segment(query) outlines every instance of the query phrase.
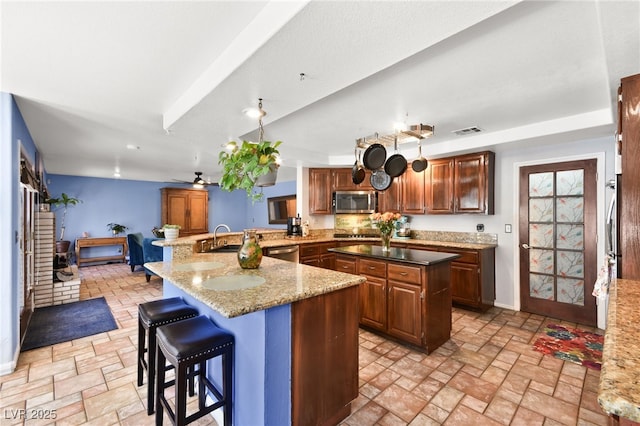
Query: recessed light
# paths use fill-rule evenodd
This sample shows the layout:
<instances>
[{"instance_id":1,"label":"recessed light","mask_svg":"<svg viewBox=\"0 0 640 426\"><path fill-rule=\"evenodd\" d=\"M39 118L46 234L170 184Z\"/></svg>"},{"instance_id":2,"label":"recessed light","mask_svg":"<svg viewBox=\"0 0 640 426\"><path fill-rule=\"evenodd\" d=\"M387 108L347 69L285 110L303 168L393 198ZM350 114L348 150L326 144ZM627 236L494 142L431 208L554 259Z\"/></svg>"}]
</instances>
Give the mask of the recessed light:
<instances>
[{"instance_id":1,"label":"recessed light","mask_svg":"<svg viewBox=\"0 0 640 426\"><path fill-rule=\"evenodd\" d=\"M121 177L120 173L118 172L116 172L112 175L117 178Z\"/></svg>"},{"instance_id":2,"label":"recessed light","mask_svg":"<svg viewBox=\"0 0 640 426\"><path fill-rule=\"evenodd\" d=\"M141 147L133 144L127 144L126 147L127 149L132 150L139 150L140 148Z\"/></svg>"}]
</instances>

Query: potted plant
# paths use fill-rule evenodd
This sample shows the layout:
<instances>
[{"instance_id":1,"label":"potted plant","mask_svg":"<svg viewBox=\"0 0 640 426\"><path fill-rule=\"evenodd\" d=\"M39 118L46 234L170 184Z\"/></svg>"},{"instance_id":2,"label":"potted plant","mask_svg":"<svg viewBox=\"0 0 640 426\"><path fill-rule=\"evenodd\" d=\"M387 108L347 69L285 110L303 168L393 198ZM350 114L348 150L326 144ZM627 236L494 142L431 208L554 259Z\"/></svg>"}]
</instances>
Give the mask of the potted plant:
<instances>
[{"instance_id":1,"label":"potted plant","mask_svg":"<svg viewBox=\"0 0 640 426\"><path fill-rule=\"evenodd\" d=\"M279 152L277 148L283 142L279 141L274 142L266 141L255 142L243 141L241 145L231 141L227 146L227 150L220 152L218 164L223 165L223 174L219 183L221 189L230 192L237 189L243 189L253 201L262 200L263 193L253 192L254 187L269 186L275 184L278 166Z\"/></svg>"},{"instance_id":2,"label":"potted plant","mask_svg":"<svg viewBox=\"0 0 640 426\"><path fill-rule=\"evenodd\" d=\"M118 234L123 233L129 228L125 226L120 224L114 223L110 223L106 225L108 226L107 227L113 234L115 236L120 235Z\"/></svg>"},{"instance_id":3,"label":"potted plant","mask_svg":"<svg viewBox=\"0 0 640 426\"><path fill-rule=\"evenodd\" d=\"M59 198L50 198L46 200L47 203L56 207L62 206L64 207L61 224L61 232L59 240L56 243L56 253L66 253L68 250L71 242L67 240L63 240L65 231L65 221L68 207L76 205L82 201L73 197L69 197L66 193L62 193Z\"/></svg>"},{"instance_id":4,"label":"potted plant","mask_svg":"<svg viewBox=\"0 0 640 426\"><path fill-rule=\"evenodd\" d=\"M180 225L174 224L165 224L163 227L164 235L166 240L173 240L177 238L179 234Z\"/></svg>"}]
</instances>

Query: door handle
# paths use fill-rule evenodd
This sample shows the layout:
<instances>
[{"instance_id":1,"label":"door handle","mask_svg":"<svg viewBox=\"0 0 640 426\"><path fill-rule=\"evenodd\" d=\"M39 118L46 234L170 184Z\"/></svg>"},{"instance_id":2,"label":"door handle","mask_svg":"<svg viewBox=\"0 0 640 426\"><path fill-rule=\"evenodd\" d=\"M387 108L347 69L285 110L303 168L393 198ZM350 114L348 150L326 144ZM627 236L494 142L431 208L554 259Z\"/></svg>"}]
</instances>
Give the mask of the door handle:
<instances>
[{"instance_id":1,"label":"door handle","mask_svg":"<svg viewBox=\"0 0 640 426\"><path fill-rule=\"evenodd\" d=\"M528 244L524 243L521 246L522 248L527 249L527 250L531 248Z\"/></svg>"}]
</instances>

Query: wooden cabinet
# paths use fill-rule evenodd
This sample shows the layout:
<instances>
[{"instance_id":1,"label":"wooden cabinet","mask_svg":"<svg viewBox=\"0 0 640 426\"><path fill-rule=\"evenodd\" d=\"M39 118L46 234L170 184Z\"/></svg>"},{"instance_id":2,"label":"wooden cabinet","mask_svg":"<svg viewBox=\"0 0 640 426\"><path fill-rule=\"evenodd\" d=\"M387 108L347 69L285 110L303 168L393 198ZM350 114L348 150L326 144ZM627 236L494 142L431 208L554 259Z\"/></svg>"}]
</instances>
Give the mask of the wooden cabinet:
<instances>
[{"instance_id":1,"label":"wooden cabinet","mask_svg":"<svg viewBox=\"0 0 640 426\"><path fill-rule=\"evenodd\" d=\"M180 236L186 236L198 234L208 233L208 191L204 190L172 188L161 188L161 217L162 225L167 224L175 224L180 225Z\"/></svg>"},{"instance_id":2,"label":"wooden cabinet","mask_svg":"<svg viewBox=\"0 0 640 426\"><path fill-rule=\"evenodd\" d=\"M359 257L356 256L356 273L365 277L366 281L360 285L360 324L364 327L413 345L429 353L436 349L450 338L451 326L451 293L449 287L450 267L448 262L427 266L408 265L404 263ZM349 265L341 254L338 259L338 265Z\"/></svg>"},{"instance_id":3,"label":"wooden cabinet","mask_svg":"<svg viewBox=\"0 0 640 426\"><path fill-rule=\"evenodd\" d=\"M328 243L306 244L302 244L299 251L300 255L299 263L333 270L336 270L336 254L328 251L328 249L336 247L336 242L326 242Z\"/></svg>"},{"instance_id":4,"label":"wooden cabinet","mask_svg":"<svg viewBox=\"0 0 640 426\"><path fill-rule=\"evenodd\" d=\"M291 382L292 416L291 425L336 425L350 414L352 401L358 397L358 329L357 305L353 301L358 299L358 285L293 303L291 308L292 330Z\"/></svg>"},{"instance_id":5,"label":"wooden cabinet","mask_svg":"<svg viewBox=\"0 0 640 426\"><path fill-rule=\"evenodd\" d=\"M453 182L454 164L453 158L443 158L445 159L430 160L427 168L425 172L426 186L425 184L426 212L430 214L450 214L454 212L453 192L454 180Z\"/></svg>"},{"instance_id":6,"label":"wooden cabinet","mask_svg":"<svg viewBox=\"0 0 640 426\"><path fill-rule=\"evenodd\" d=\"M640 112L638 106L640 102L640 73L632 76L626 77L621 80L619 106L619 148L621 153L622 169L622 175L619 182L618 217L622 220L618 220L619 249L618 255L621 255L618 271L621 271L621 277L627 279L640 280L640 264L637 260L640 256L640 245L637 230L640 225L640 167L638 167L638 158L640 158Z\"/></svg>"},{"instance_id":7,"label":"wooden cabinet","mask_svg":"<svg viewBox=\"0 0 640 426\"><path fill-rule=\"evenodd\" d=\"M355 259L353 257L349 256L340 255L336 255L336 263L335 270L341 272L353 274L357 274L356 265Z\"/></svg>"},{"instance_id":8,"label":"wooden cabinet","mask_svg":"<svg viewBox=\"0 0 640 426\"><path fill-rule=\"evenodd\" d=\"M429 161L425 188L426 198L426 213L431 214L447 214L470 213L494 214L494 172L495 154L489 151Z\"/></svg>"},{"instance_id":9,"label":"wooden cabinet","mask_svg":"<svg viewBox=\"0 0 640 426\"><path fill-rule=\"evenodd\" d=\"M461 256L451 262L451 296L454 303L475 309L485 311L494 305L495 295L495 248L489 248L480 250L472 249L462 249L438 246L430 246L408 245L408 248L459 254Z\"/></svg>"},{"instance_id":10,"label":"wooden cabinet","mask_svg":"<svg viewBox=\"0 0 640 426\"><path fill-rule=\"evenodd\" d=\"M425 214L425 187L424 172L416 173L410 166L405 173L398 177L396 177L391 185L387 190L379 192L379 211L384 212L388 211L399 212L405 214Z\"/></svg>"},{"instance_id":11,"label":"wooden cabinet","mask_svg":"<svg viewBox=\"0 0 640 426\"><path fill-rule=\"evenodd\" d=\"M309 171L309 214L332 214L332 178L331 169L325 168L311 168Z\"/></svg>"}]
</instances>

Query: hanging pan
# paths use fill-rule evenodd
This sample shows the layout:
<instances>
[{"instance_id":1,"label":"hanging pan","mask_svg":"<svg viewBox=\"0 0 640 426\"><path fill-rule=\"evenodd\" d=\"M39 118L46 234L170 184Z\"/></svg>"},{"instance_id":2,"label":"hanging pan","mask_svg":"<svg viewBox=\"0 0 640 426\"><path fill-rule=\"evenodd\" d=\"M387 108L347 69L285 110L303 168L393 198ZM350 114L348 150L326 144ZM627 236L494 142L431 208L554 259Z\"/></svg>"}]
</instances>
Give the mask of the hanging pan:
<instances>
[{"instance_id":1,"label":"hanging pan","mask_svg":"<svg viewBox=\"0 0 640 426\"><path fill-rule=\"evenodd\" d=\"M373 171L378 169L382 167L385 162L386 158L386 151L385 147L381 144L376 142L368 147L365 151L363 158L364 167Z\"/></svg>"},{"instance_id":2,"label":"hanging pan","mask_svg":"<svg viewBox=\"0 0 640 426\"><path fill-rule=\"evenodd\" d=\"M355 153L356 151L356 160L352 169L352 182L357 185L361 184L364 181L366 173L364 168L360 160L361 152L356 148Z\"/></svg>"},{"instance_id":3,"label":"hanging pan","mask_svg":"<svg viewBox=\"0 0 640 426\"><path fill-rule=\"evenodd\" d=\"M395 152L386 162L384 168L385 171L392 179L401 175L406 171L407 167L407 162L404 156L398 153L397 144L397 137L395 137L394 142L394 148Z\"/></svg>"},{"instance_id":4,"label":"hanging pan","mask_svg":"<svg viewBox=\"0 0 640 426\"><path fill-rule=\"evenodd\" d=\"M384 171L385 170L381 168L372 172L370 179L370 182L373 188L379 191L384 191L389 188L391 184L393 179Z\"/></svg>"},{"instance_id":5,"label":"hanging pan","mask_svg":"<svg viewBox=\"0 0 640 426\"><path fill-rule=\"evenodd\" d=\"M416 172L420 172L424 171L427 167L428 163L427 159L422 156L421 145L421 140L418 140L419 156L419 158L415 159L412 163L412 169Z\"/></svg>"}]
</instances>

